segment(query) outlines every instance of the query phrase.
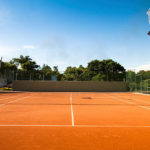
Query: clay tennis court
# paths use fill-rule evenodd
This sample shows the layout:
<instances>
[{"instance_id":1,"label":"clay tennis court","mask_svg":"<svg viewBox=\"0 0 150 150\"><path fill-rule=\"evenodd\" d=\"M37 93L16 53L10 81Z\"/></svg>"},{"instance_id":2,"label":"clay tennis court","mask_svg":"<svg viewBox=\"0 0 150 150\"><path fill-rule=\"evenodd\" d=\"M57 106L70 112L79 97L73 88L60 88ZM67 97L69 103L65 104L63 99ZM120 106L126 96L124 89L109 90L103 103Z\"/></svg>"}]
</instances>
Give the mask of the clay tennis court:
<instances>
[{"instance_id":1,"label":"clay tennis court","mask_svg":"<svg viewBox=\"0 0 150 150\"><path fill-rule=\"evenodd\" d=\"M37 92L24 92L17 93L0 93L0 150L62 150L83 150L81 149L91 150L148 150L150 146L149 138L150 136L150 96L131 93L87 93L75 92L71 93Z\"/></svg>"}]
</instances>

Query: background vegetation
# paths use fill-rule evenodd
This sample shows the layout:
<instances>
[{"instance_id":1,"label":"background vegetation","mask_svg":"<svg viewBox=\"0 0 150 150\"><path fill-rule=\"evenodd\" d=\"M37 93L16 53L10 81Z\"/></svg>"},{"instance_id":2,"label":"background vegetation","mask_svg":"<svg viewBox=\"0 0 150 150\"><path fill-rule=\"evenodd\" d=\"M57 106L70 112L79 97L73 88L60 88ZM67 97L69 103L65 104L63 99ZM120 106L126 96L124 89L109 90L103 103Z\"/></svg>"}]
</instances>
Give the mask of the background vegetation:
<instances>
[{"instance_id":1,"label":"background vegetation","mask_svg":"<svg viewBox=\"0 0 150 150\"><path fill-rule=\"evenodd\" d=\"M11 61L7 62L3 62L1 63L0 72L0 77L6 78L7 82L11 82L14 80L53 80L57 79L59 81L126 81L128 84L131 91L138 90L136 89L141 89L143 85L141 85L143 80L145 80L150 79L150 71L144 71L142 70L136 73L136 72L130 70L126 71L124 67L111 59L103 60L94 60L90 61L86 67L81 66L77 67L68 66L64 72L62 73L58 70L58 66L55 66L51 68L50 66L45 64L42 66L39 65L33 60L28 56L22 56L22 55L18 58L13 58Z\"/></svg>"},{"instance_id":2,"label":"background vegetation","mask_svg":"<svg viewBox=\"0 0 150 150\"><path fill-rule=\"evenodd\" d=\"M58 81L121 81L125 80L126 76L126 72L123 66L122 66L118 63L110 59L106 60L92 60L92 61L88 63L87 67L83 67L81 64L79 67L74 67L68 66L64 72L65 73L60 73L58 69L58 66L54 66L52 69L49 65L44 64L43 66L38 65L37 63L28 56L22 56L22 55L18 58L14 58L9 62L2 62L0 70L1 75L6 75L8 80L52 80L54 76L55 77L56 77Z\"/></svg>"}]
</instances>

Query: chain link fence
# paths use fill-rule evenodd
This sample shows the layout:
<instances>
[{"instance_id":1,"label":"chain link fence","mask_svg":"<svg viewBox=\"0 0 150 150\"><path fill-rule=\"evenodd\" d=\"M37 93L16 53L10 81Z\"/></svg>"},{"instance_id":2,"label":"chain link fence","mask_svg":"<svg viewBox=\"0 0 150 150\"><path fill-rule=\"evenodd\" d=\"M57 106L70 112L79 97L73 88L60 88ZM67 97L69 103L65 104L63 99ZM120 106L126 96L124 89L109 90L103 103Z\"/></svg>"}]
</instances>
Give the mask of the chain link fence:
<instances>
[{"instance_id":1,"label":"chain link fence","mask_svg":"<svg viewBox=\"0 0 150 150\"><path fill-rule=\"evenodd\" d=\"M133 92L137 92L141 93L150 94L150 79L144 80L142 80L142 78L137 76L134 81L127 80L126 82L127 82L128 87L129 91Z\"/></svg>"},{"instance_id":2,"label":"chain link fence","mask_svg":"<svg viewBox=\"0 0 150 150\"><path fill-rule=\"evenodd\" d=\"M12 84L12 83L14 79L14 72L10 70L3 70L5 71L1 71L0 74L0 87L2 87Z\"/></svg>"}]
</instances>

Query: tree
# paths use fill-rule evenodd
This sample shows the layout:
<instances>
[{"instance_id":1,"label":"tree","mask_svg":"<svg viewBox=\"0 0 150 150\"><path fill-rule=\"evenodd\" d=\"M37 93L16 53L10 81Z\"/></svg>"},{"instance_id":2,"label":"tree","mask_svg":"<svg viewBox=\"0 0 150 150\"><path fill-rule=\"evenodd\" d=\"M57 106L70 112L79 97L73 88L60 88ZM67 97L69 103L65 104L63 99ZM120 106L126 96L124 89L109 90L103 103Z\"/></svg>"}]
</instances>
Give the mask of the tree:
<instances>
[{"instance_id":1,"label":"tree","mask_svg":"<svg viewBox=\"0 0 150 150\"><path fill-rule=\"evenodd\" d=\"M42 68L41 69L42 74L43 78L43 80L51 80L52 70L50 66L44 64Z\"/></svg>"},{"instance_id":2,"label":"tree","mask_svg":"<svg viewBox=\"0 0 150 150\"><path fill-rule=\"evenodd\" d=\"M103 61L98 60L94 60L88 63L87 70L88 68L89 79L92 80L92 79L96 80L96 79L100 81L100 80L111 81L122 81L125 77L125 70L123 66L122 66L118 63L110 59L106 60L101 60Z\"/></svg>"},{"instance_id":3,"label":"tree","mask_svg":"<svg viewBox=\"0 0 150 150\"><path fill-rule=\"evenodd\" d=\"M84 68L81 64L78 68L76 67L70 67L72 66L67 67L65 71L63 76L63 80L74 81L84 81L88 80L87 68Z\"/></svg>"},{"instance_id":4,"label":"tree","mask_svg":"<svg viewBox=\"0 0 150 150\"><path fill-rule=\"evenodd\" d=\"M137 75L141 75L143 80L150 79L150 71L146 71L142 70L138 72Z\"/></svg>"},{"instance_id":5,"label":"tree","mask_svg":"<svg viewBox=\"0 0 150 150\"><path fill-rule=\"evenodd\" d=\"M62 79L63 74L60 73L58 69L58 66L54 66L53 68L52 75L56 77L58 81L61 81Z\"/></svg>"},{"instance_id":6,"label":"tree","mask_svg":"<svg viewBox=\"0 0 150 150\"><path fill-rule=\"evenodd\" d=\"M39 68L39 64L38 66L35 61L31 61L33 60L28 56L19 55L21 56L18 58L14 58L13 61L18 67L18 71L17 73L18 79L30 79L31 81L31 77L33 77L32 79L34 78L34 74L37 73L37 69Z\"/></svg>"},{"instance_id":7,"label":"tree","mask_svg":"<svg viewBox=\"0 0 150 150\"><path fill-rule=\"evenodd\" d=\"M32 71L36 70L39 66L40 65L37 65L35 61L31 61L33 60L28 56L24 56L20 55L20 58L16 58L12 59L14 60L14 63L15 61L17 65L18 63L18 67L20 65L22 70L27 71Z\"/></svg>"},{"instance_id":8,"label":"tree","mask_svg":"<svg viewBox=\"0 0 150 150\"><path fill-rule=\"evenodd\" d=\"M126 73L126 78L127 82L135 82L136 78L135 80L136 74L134 71L130 70L129 69Z\"/></svg>"},{"instance_id":9,"label":"tree","mask_svg":"<svg viewBox=\"0 0 150 150\"><path fill-rule=\"evenodd\" d=\"M70 66L68 67L67 67L65 71L63 76L63 80L73 81L76 80L75 73L76 75L76 67L72 67Z\"/></svg>"},{"instance_id":10,"label":"tree","mask_svg":"<svg viewBox=\"0 0 150 150\"><path fill-rule=\"evenodd\" d=\"M58 66L54 66L52 70L50 66L49 66L45 64L41 67L34 61L28 56L19 55L21 56L18 58L14 58L9 62L2 63L2 67L0 69L1 74L4 70L11 70L16 78L16 79L20 79L29 80L29 79L36 80L51 80L52 76L56 77L58 81L62 81L60 80L67 81L92 81L90 80L97 81L122 81L125 77L125 70L123 66L116 62L111 59L103 60L93 60L89 62L87 67L83 67L81 64L79 67L72 67L70 66L66 68L65 73L61 74L58 69ZM141 74L144 80L150 78L150 71L148 72L142 71L138 73ZM130 79L134 77L130 77L128 76L131 76L129 71L127 75Z\"/></svg>"},{"instance_id":11,"label":"tree","mask_svg":"<svg viewBox=\"0 0 150 150\"><path fill-rule=\"evenodd\" d=\"M76 80L79 81L87 81L88 79L88 75L87 68L85 68L81 65L77 68L76 69Z\"/></svg>"}]
</instances>

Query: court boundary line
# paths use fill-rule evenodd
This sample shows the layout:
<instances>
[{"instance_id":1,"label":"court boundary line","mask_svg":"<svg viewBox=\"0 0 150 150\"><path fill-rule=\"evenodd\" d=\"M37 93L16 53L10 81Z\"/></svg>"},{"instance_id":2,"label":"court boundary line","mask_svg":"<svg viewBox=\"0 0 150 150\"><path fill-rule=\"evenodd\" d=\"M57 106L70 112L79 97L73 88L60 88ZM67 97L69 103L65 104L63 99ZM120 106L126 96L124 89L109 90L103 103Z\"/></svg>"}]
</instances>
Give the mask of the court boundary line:
<instances>
[{"instance_id":1,"label":"court boundary line","mask_svg":"<svg viewBox=\"0 0 150 150\"><path fill-rule=\"evenodd\" d=\"M137 98L133 98L131 99L137 102L144 102L146 104L150 104L150 101L146 100L136 99ZM129 100L127 96L117 96L115 97L122 98L125 100ZM142 108L147 107L148 110L149 106L148 108L149 105L142 105L135 103L136 105L140 105L140 107L144 107Z\"/></svg>"},{"instance_id":2,"label":"court boundary line","mask_svg":"<svg viewBox=\"0 0 150 150\"><path fill-rule=\"evenodd\" d=\"M134 93L132 94L141 95L150 96L149 94L139 93Z\"/></svg>"},{"instance_id":3,"label":"court boundary line","mask_svg":"<svg viewBox=\"0 0 150 150\"><path fill-rule=\"evenodd\" d=\"M19 124L21 125L17 124L12 125L14 124L3 124L1 125L0 126L1 127L37 127L35 126L39 127L37 126L42 127L72 127L72 125L53 125L49 124L47 125L45 124L46 125L42 125L32 124L34 125L30 124L32 125L26 124L21 124L23 125Z\"/></svg>"},{"instance_id":4,"label":"court boundary line","mask_svg":"<svg viewBox=\"0 0 150 150\"><path fill-rule=\"evenodd\" d=\"M18 98L14 100L10 101L6 103L0 104L0 108L2 106L4 106L11 103L18 101L19 101L28 97L33 97L31 96L25 96L27 97Z\"/></svg>"},{"instance_id":5,"label":"court boundary line","mask_svg":"<svg viewBox=\"0 0 150 150\"><path fill-rule=\"evenodd\" d=\"M20 98L17 96L21 96L23 95L19 95L11 97L9 96L5 98L0 98L0 101L13 98Z\"/></svg>"},{"instance_id":6,"label":"court boundary line","mask_svg":"<svg viewBox=\"0 0 150 150\"><path fill-rule=\"evenodd\" d=\"M107 97L111 97L110 98L118 100L124 102L135 105L136 106L140 108L142 108L150 110L150 107L148 107L141 105L131 102L123 100L118 97L113 96L115 95L111 96L108 96L107 94Z\"/></svg>"},{"instance_id":7,"label":"court boundary line","mask_svg":"<svg viewBox=\"0 0 150 150\"><path fill-rule=\"evenodd\" d=\"M75 127L92 127L105 128L147 128L145 127L150 128L150 125L75 125Z\"/></svg>"},{"instance_id":8,"label":"court boundary line","mask_svg":"<svg viewBox=\"0 0 150 150\"><path fill-rule=\"evenodd\" d=\"M150 125L73 125L75 126L69 125L56 125L55 124L53 125L49 124L45 125L47 124L43 125L39 125L35 124L31 125L27 124L21 124L23 125L16 124L12 125L14 124L1 124L0 127L80 127L95 128L150 128Z\"/></svg>"},{"instance_id":9,"label":"court boundary line","mask_svg":"<svg viewBox=\"0 0 150 150\"><path fill-rule=\"evenodd\" d=\"M74 123L74 113L72 103L72 93L70 94L70 98L71 110L71 114L72 122L72 126L76 125Z\"/></svg>"}]
</instances>

